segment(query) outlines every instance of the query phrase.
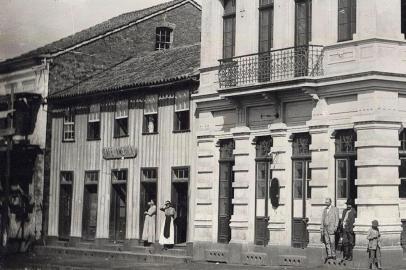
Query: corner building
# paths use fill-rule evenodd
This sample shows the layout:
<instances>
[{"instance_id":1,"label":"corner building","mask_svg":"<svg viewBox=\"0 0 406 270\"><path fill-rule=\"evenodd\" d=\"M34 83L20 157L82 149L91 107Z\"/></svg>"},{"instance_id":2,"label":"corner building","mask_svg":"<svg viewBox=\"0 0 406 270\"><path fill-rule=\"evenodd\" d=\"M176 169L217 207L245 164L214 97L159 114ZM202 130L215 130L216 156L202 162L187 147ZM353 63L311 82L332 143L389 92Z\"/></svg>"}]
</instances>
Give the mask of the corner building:
<instances>
[{"instance_id":1,"label":"corner building","mask_svg":"<svg viewBox=\"0 0 406 270\"><path fill-rule=\"evenodd\" d=\"M347 198L355 199L357 214L355 225L357 260L365 261L366 235L372 220L378 219L382 236L384 259L390 261L391 255L401 256L402 220L406 219L405 141L406 105L406 59L405 26L406 18L405 1L353 0L213 0L203 1L200 88L193 96L197 111L196 130L197 137L194 236L195 259L253 264L300 264L304 262L317 263L321 260L320 223L325 196L331 198L342 214Z\"/></svg>"}]
</instances>

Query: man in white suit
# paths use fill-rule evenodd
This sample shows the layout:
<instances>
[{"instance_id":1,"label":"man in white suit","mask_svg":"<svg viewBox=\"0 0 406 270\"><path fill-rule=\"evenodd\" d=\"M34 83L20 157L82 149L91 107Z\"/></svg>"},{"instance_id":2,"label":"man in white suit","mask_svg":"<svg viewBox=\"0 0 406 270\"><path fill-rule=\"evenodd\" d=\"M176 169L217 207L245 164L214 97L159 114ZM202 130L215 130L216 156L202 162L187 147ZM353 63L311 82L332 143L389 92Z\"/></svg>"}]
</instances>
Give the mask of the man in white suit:
<instances>
[{"instance_id":1,"label":"man in white suit","mask_svg":"<svg viewBox=\"0 0 406 270\"><path fill-rule=\"evenodd\" d=\"M320 232L321 230L321 238L326 248L327 256L326 260L331 259L336 259L335 240L335 233L337 230L339 222L339 212L337 208L331 204L332 202L331 198L326 198L325 201L326 207L323 209Z\"/></svg>"}]
</instances>

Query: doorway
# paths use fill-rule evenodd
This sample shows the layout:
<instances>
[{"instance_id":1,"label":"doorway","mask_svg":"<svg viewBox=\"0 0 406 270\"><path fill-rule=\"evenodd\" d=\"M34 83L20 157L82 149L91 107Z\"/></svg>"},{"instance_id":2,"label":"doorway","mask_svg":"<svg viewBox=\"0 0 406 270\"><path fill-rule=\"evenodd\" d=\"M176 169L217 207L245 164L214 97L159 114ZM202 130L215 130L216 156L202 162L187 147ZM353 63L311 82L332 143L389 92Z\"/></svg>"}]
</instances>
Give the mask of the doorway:
<instances>
[{"instance_id":1,"label":"doorway","mask_svg":"<svg viewBox=\"0 0 406 270\"><path fill-rule=\"evenodd\" d=\"M175 244L187 243L188 210L188 195L189 173L189 167L178 167L172 169L172 189L171 200L174 207L176 211L176 217L174 221L175 237Z\"/></svg>"},{"instance_id":2,"label":"doorway","mask_svg":"<svg viewBox=\"0 0 406 270\"><path fill-rule=\"evenodd\" d=\"M142 233L143 233L145 217L144 212L149 210L148 201L149 203L152 199L156 205L157 203L156 199L157 197L157 168L142 168L141 170L141 174L140 197L140 222L139 239L142 239Z\"/></svg>"},{"instance_id":3,"label":"doorway","mask_svg":"<svg viewBox=\"0 0 406 270\"><path fill-rule=\"evenodd\" d=\"M269 232L268 227L269 219L269 215L268 211L269 207L269 182L271 178L271 174L270 169L271 159L269 155L272 145L272 139L269 135L265 137L260 137L256 138L256 183L256 206L255 211L256 215L255 220L255 244L265 246L269 243Z\"/></svg>"},{"instance_id":4,"label":"doorway","mask_svg":"<svg viewBox=\"0 0 406 270\"><path fill-rule=\"evenodd\" d=\"M218 230L218 243L228 243L231 239L231 233L230 222L233 211L232 199L234 195L233 192L232 183L234 180L234 174L233 170L234 162L234 157L233 153L234 147L234 140L220 140L220 149L219 172L219 195Z\"/></svg>"},{"instance_id":5,"label":"doorway","mask_svg":"<svg viewBox=\"0 0 406 270\"><path fill-rule=\"evenodd\" d=\"M112 185L111 189L110 210L109 234L110 240L116 242L125 240L126 228L126 217L127 185L126 186L127 178L127 170L116 170L112 172Z\"/></svg>"},{"instance_id":6,"label":"doorway","mask_svg":"<svg viewBox=\"0 0 406 270\"><path fill-rule=\"evenodd\" d=\"M94 240L96 235L97 221L98 196L98 178L99 174L98 171L86 171L85 174L85 182L83 200L82 225L82 238L85 240Z\"/></svg>"},{"instance_id":7,"label":"doorway","mask_svg":"<svg viewBox=\"0 0 406 270\"><path fill-rule=\"evenodd\" d=\"M71 217L72 197L73 175L73 171L65 171L61 173L60 189L59 208L59 218L58 235L61 240L69 240L70 235Z\"/></svg>"},{"instance_id":8,"label":"doorway","mask_svg":"<svg viewBox=\"0 0 406 270\"><path fill-rule=\"evenodd\" d=\"M293 140L292 171L293 169L292 178L293 195L292 204L292 247L302 248L307 247L309 240L309 234L307 228L309 219L308 216L308 209L310 209L311 189L310 187L311 173L309 166L311 159L311 155L309 148L311 141L310 134L304 133L302 134L296 134Z\"/></svg>"}]
</instances>

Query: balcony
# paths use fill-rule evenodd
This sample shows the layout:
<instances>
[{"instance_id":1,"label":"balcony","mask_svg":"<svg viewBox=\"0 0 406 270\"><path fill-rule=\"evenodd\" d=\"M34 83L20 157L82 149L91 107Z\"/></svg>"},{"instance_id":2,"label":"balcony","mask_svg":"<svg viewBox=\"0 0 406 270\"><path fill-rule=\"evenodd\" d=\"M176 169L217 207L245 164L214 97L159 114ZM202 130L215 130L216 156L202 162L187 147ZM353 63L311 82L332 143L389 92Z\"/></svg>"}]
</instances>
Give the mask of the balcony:
<instances>
[{"instance_id":1,"label":"balcony","mask_svg":"<svg viewBox=\"0 0 406 270\"><path fill-rule=\"evenodd\" d=\"M245 86L255 84L290 80L305 77L315 77L323 75L323 46L309 45L305 46L293 47L265 52L240 56L219 60L220 64L219 73L219 82L220 88L225 88Z\"/></svg>"}]
</instances>

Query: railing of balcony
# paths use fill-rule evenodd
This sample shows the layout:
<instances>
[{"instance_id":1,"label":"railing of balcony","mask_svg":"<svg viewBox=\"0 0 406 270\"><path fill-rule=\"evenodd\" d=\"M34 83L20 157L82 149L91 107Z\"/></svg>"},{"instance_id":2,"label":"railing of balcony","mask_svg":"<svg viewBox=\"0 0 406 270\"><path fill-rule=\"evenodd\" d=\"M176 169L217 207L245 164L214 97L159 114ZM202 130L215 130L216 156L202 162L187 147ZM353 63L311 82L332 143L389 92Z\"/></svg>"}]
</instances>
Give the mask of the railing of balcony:
<instances>
[{"instance_id":1,"label":"railing of balcony","mask_svg":"<svg viewBox=\"0 0 406 270\"><path fill-rule=\"evenodd\" d=\"M305 46L293 47L265 52L234 57L220 60L219 77L220 88L224 88L240 86L250 84L270 82L292 79L302 77L314 77L323 75L323 46L309 45Z\"/></svg>"}]
</instances>

